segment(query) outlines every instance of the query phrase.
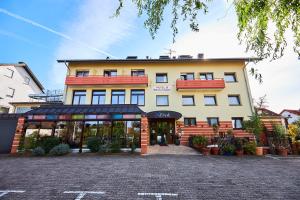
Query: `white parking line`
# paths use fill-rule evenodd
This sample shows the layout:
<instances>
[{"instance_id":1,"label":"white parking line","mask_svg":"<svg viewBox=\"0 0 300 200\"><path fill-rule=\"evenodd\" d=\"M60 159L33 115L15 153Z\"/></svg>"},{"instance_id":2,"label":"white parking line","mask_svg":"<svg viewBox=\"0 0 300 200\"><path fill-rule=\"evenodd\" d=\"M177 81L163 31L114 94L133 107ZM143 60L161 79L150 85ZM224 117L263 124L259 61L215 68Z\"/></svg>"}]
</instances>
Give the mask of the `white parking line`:
<instances>
[{"instance_id":1,"label":"white parking line","mask_svg":"<svg viewBox=\"0 0 300 200\"><path fill-rule=\"evenodd\" d=\"M170 196L177 197L178 195L179 194L171 193L138 193L138 196L155 196L156 198L156 200L162 200L162 197L165 196Z\"/></svg>"},{"instance_id":2,"label":"white parking line","mask_svg":"<svg viewBox=\"0 0 300 200\"><path fill-rule=\"evenodd\" d=\"M20 190L0 190L0 197L2 197L7 194L10 193L23 193L26 191Z\"/></svg>"},{"instance_id":3,"label":"white parking line","mask_svg":"<svg viewBox=\"0 0 300 200\"><path fill-rule=\"evenodd\" d=\"M105 194L105 192L99 191L64 191L64 193L69 194L78 194L76 198L75 199L75 200L79 200L83 198L86 194L96 194L100 195Z\"/></svg>"}]
</instances>

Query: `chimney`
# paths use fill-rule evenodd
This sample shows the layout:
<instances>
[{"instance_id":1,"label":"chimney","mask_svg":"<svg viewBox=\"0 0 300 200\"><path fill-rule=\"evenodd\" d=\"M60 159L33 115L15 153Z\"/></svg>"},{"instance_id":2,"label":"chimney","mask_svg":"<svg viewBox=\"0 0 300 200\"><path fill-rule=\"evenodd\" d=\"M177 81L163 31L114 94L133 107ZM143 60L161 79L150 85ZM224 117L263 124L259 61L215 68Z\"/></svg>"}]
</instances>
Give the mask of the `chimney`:
<instances>
[{"instance_id":1,"label":"chimney","mask_svg":"<svg viewBox=\"0 0 300 200\"><path fill-rule=\"evenodd\" d=\"M197 59L198 58L199 59L203 59L204 58L204 54L202 53L198 53Z\"/></svg>"}]
</instances>

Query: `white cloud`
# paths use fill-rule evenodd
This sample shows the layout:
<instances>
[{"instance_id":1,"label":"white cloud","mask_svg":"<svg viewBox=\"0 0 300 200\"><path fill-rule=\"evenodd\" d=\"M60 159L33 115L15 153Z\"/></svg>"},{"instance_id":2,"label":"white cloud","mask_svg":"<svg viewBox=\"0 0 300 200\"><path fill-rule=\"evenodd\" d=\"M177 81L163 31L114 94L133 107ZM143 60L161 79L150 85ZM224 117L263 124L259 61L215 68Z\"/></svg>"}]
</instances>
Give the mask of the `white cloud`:
<instances>
[{"instance_id":1,"label":"white cloud","mask_svg":"<svg viewBox=\"0 0 300 200\"><path fill-rule=\"evenodd\" d=\"M136 13L131 10L133 10L131 5L127 5L122 11L121 16L117 18L111 18L117 6L117 1L113 2L110 0L90 0L83 2L76 15L71 21L65 22L66 31L64 33L77 41L81 41L82 43L77 43L71 40L62 40L57 49L54 55L54 59L88 59L103 58L103 55L99 54L99 52L87 47L81 44L83 43L91 46L97 49L101 49L102 51L106 51L114 44L129 36L134 27L133 25L136 18ZM49 78L51 81L50 87L61 87L64 83L66 71L65 65L56 63L55 61L51 70Z\"/></svg>"},{"instance_id":2,"label":"white cloud","mask_svg":"<svg viewBox=\"0 0 300 200\"><path fill-rule=\"evenodd\" d=\"M289 108L300 109L300 81L299 77L300 73L300 61L289 45L285 54L282 58L272 62L266 61L261 62L255 65L253 64L249 64L248 68L253 67L257 68L263 75L263 84L260 85L253 77L249 76L252 95L255 99L267 93L267 99L269 103L269 108L279 113L284 108ZM172 50L175 50L177 55L184 54L197 55L197 53L204 53L204 56L208 58L217 57L245 57L253 56L253 54L246 54L244 46L240 45L236 37L237 31L236 23L230 19L221 19L220 21L204 26L200 26L200 31L197 33L188 33L178 38L176 43L171 46ZM292 41L291 35L286 36Z\"/></svg>"}]
</instances>

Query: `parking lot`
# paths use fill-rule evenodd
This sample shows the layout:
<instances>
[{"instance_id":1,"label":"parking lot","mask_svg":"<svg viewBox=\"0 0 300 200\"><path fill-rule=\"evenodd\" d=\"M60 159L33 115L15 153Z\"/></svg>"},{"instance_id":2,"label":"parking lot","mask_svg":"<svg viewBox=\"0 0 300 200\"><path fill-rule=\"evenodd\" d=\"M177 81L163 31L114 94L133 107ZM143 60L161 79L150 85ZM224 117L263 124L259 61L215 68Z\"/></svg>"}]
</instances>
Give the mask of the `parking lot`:
<instances>
[{"instance_id":1,"label":"parking lot","mask_svg":"<svg viewBox=\"0 0 300 200\"><path fill-rule=\"evenodd\" d=\"M188 155L160 155L142 156L116 155L112 156L78 155L72 155L63 157L22 157L0 156L0 199L90 199L300 199L300 158L275 158L265 157L261 158L255 157L245 157L241 158L235 157Z\"/></svg>"}]
</instances>

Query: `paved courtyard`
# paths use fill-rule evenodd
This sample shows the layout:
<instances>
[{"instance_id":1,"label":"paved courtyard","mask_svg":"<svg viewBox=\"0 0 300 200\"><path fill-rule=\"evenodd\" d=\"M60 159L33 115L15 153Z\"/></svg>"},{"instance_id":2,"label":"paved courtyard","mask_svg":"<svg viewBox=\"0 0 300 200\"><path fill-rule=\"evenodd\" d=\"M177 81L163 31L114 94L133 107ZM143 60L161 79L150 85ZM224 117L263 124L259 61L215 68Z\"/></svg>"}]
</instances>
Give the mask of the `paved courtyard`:
<instances>
[{"instance_id":1,"label":"paved courtyard","mask_svg":"<svg viewBox=\"0 0 300 200\"><path fill-rule=\"evenodd\" d=\"M215 156L206 157L199 155L175 155L125 156L116 155L112 156L78 155L71 155L63 157L45 157L41 158L31 157L20 157L0 156L0 200L11 199L76 199L121 199L236 199L300 199L300 158L287 159L247 157L242 158Z\"/></svg>"}]
</instances>

